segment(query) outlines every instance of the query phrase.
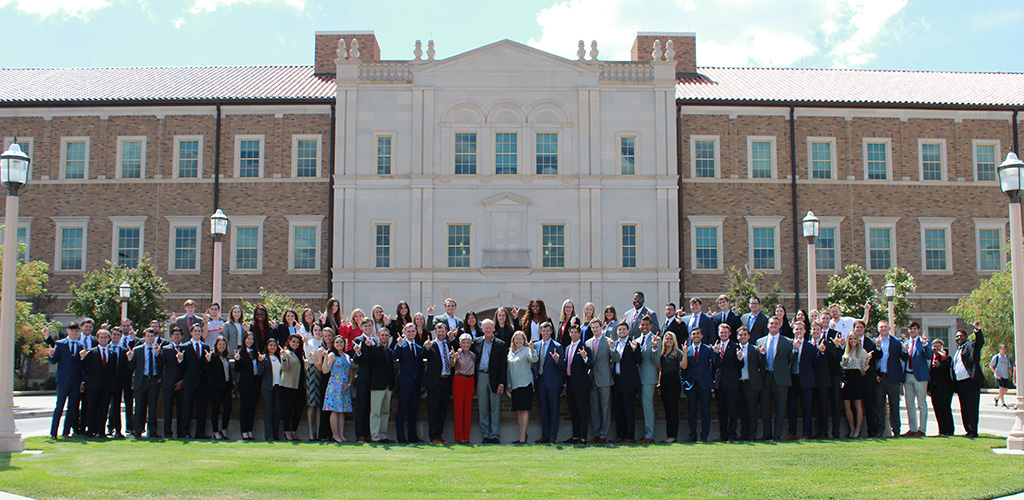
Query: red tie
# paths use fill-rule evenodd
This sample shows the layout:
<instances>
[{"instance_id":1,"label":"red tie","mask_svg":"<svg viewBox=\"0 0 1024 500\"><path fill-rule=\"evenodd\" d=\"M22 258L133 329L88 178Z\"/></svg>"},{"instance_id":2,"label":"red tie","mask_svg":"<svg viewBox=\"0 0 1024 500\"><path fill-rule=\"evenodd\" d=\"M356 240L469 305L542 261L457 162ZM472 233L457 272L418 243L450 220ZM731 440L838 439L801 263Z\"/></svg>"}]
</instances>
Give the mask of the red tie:
<instances>
[{"instance_id":1,"label":"red tie","mask_svg":"<svg viewBox=\"0 0 1024 500\"><path fill-rule=\"evenodd\" d=\"M197 358L200 358L201 356L201 348L199 348L199 344L198 343L194 343L194 349L196 353Z\"/></svg>"},{"instance_id":2,"label":"red tie","mask_svg":"<svg viewBox=\"0 0 1024 500\"><path fill-rule=\"evenodd\" d=\"M107 361L106 352L106 350L105 349L101 349L101 351L102 365L105 366Z\"/></svg>"},{"instance_id":3,"label":"red tie","mask_svg":"<svg viewBox=\"0 0 1024 500\"><path fill-rule=\"evenodd\" d=\"M916 343L916 340L912 338L911 340L909 358L909 368L912 372L913 368L913 365L914 347Z\"/></svg>"},{"instance_id":4,"label":"red tie","mask_svg":"<svg viewBox=\"0 0 1024 500\"><path fill-rule=\"evenodd\" d=\"M567 375L571 377L571 369L573 357L573 348L575 344L571 345L570 346L569 352L568 355L568 362Z\"/></svg>"}]
</instances>

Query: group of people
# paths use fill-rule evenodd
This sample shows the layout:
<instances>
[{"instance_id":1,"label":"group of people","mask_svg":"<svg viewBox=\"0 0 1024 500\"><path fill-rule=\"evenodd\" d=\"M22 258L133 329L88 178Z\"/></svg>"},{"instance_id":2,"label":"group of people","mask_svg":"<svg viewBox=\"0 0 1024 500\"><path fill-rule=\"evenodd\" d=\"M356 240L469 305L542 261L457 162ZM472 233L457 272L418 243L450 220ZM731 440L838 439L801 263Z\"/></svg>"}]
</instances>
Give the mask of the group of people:
<instances>
[{"instance_id":1,"label":"group of people","mask_svg":"<svg viewBox=\"0 0 1024 500\"><path fill-rule=\"evenodd\" d=\"M821 313L798 311L791 321L780 304L770 316L762 312L757 296L748 301L750 312L741 315L725 295L717 297L718 312L705 311L700 297L689 300L689 313L667 303L663 324L638 290L632 297L632 307L620 317L612 305L599 312L589 301L578 314L573 301L565 299L556 317L549 316L543 299L533 299L524 309L499 307L492 318L479 319L474 311L458 318L456 300L444 299L444 314L412 313L407 301L400 302L392 316L376 305L368 316L359 308L343 316L338 299L329 299L325 312L285 310L279 323L259 304L249 320L237 305L222 319L219 304L212 304L201 317L193 300L184 302L185 316L172 316L165 338L161 322L153 321L138 336L129 320L96 329L92 319L67 325L67 337L50 342L49 362L57 365L58 394L50 434L54 440L67 405L62 436L123 437L120 410L123 401L125 430L134 436L228 440L228 426L236 400L242 440L252 440L258 402L262 401L265 440L299 440L298 429L304 413L310 440L346 442L345 415L353 416L356 441L389 443L392 395L396 393L395 438L402 443L423 442L416 423L422 398L427 404L427 442L441 444L451 405L456 443L469 443L475 396L482 443L500 444L501 398L509 397L519 430L513 443L526 443L532 405L539 405L541 434L535 443L558 443L560 406L564 397L572 424L567 443L653 443L655 438L655 398L662 404L668 443L680 440L679 402L685 395L688 413L688 442L707 441L711 434L711 405L714 398L720 427L716 441L818 439L883 435L887 413L891 436L924 436L929 412L926 394L930 394L940 434L953 434L951 395L958 394L966 436L976 436L980 390L984 377L979 363L984 336L976 322L972 338L958 329L955 348L922 338L920 325L911 321L905 339L895 338L887 321L878 321L876 338L866 336L870 304L860 320L843 316L837 303ZM909 428L901 435L900 394L905 394ZM163 436L157 426L156 405L163 395ZM635 417L639 399L643 427Z\"/></svg>"}]
</instances>

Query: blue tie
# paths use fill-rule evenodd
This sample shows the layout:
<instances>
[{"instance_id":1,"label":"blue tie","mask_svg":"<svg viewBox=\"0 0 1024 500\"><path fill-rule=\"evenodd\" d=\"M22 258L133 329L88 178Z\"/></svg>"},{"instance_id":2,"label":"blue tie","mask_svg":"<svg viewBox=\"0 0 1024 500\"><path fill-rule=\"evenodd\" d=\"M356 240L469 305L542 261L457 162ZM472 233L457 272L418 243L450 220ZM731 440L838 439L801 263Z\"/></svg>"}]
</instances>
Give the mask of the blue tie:
<instances>
[{"instance_id":1,"label":"blue tie","mask_svg":"<svg viewBox=\"0 0 1024 500\"><path fill-rule=\"evenodd\" d=\"M748 330L752 330L756 319L756 315L752 313L748 321Z\"/></svg>"},{"instance_id":2,"label":"blue tie","mask_svg":"<svg viewBox=\"0 0 1024 500\"><path fill-rule=\"evenodd\" d=\"M767 363L769 371L773 371L774 358L775 352L775 347L771 336L768 337Z\"/></svg>"}]
</instances>

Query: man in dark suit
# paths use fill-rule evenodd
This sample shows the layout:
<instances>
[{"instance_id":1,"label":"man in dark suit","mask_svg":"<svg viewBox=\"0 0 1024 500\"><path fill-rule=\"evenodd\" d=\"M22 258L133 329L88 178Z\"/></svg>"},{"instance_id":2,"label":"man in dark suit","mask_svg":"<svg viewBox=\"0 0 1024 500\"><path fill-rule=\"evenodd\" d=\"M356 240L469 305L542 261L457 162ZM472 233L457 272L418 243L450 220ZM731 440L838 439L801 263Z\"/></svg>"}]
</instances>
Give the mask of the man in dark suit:
<instances>
[{"instance_id":1,"label":"man in dark suit","mask_svg":"<svg viewBox=\"0 0 1024 500\"><path fill-rule=\"evenodd\" d=\"M369 351L364 353L372 367L369 389L370 394L369 407L369 425L370 439L374 442L385 444L394 443L387 435L388 423L390 416L390 408L391 396L395 386L393 351L390 347L391 343L391 334L385 327L377 332L377 342L369 347L363 347Z\"/></svg>"},{"instance_id":2,"label":"man in dark suit","mask_svg":"<svg viewBox=\"0 0 1024 500\"><path fill-rule=\"evenodd\" d=\"M373 350L365 348L377 345L377 342L373 321L369 318L365 318L359 323L363 333L353 340L354 362L358 366L352 385L354 390L353 399L354 427L357 442L372 441L369 422L370 406L370 386L373 375L373 366L366 353Z\"/></svg>"},{"instance_id":3,"label":"man in dark suit","mask_svg":"<svg viewBox=\"0 0 1024 500\"><path fill-rule=\"evenodd\" d=\"M549 322L545 322L540 325L541 340L537 343L537 350L538 362L533 365L534 376L539 401L542 431L541 436L535 443L541 444L557 442L559 426L559 415L560 398L564 383L565 362L564 357L564 349L552 336L554 332L553 325Z\"/></svg>"},{"instance_id":4,"label":"man in dark suit","mask_svg":"<svg viewBox=\"0 0 1024 500\"><path fill-rule=\"evenodd\" d=\"M751 341L758 344L763 337L768 334L768 317L760 311L760 298L755 296L750 298L748 304L751 310L740 318L742 326L747 326Z\"/></svg>"},{"instance_id":5,"label":"man in dark suit","mask_svg":"<svg viewBox=\"0 0 1024 500\"><path fill-rule=\"evenodd\" d=\"M827 339L822 331L820 323L815 322L811 326L811 337L810 341L819 352L820 362L814 365L814 388L812 405L818 408L817 418L818 422L815 435L819 439L827 439L829 434L829 419L831 414L838 419L839 413L839 406L832 408L832 383L833 365L838 365L842 354L831 340ZM833 423L834 429L838 433L839 423L837 419Z\"/></svg>"},{"instance_id":6,"label":"man in dark suit","mask_svg":"<svg viewBox=\"0 0 1024 500\"><path fill-rule=\"evenodd\" d=\"M471 349L475 356L476 364L476 392L482 440L483 444L500 444L500 405L507 381L507 344L501 339L494 335L495 328L492 320L484 319L481 323L482 336L474 339Z\"/></svg>"},{"instance_id":7,"label":"man in dark suit","mask_svg":"<svg viewBox=\"0 0 1024 500\"><path fill-rule=\"evenodd\" d=\"M739 403L741 374L744 364L744 358L739 357L739 343L731 338L733 334L729 324L723 323L718 326L718 341L715 345L715 353L719 360L719 365L715 380L715 393L720 423L720 436L714 440L732 442L737 439L737 412Z\"/></svg>"},{"instance_id":8,"label":"man in dark suit","mask_svg":"<svg viewBox=\"0 0 1024 500\"><path fill-rule=\"evenodd\" d=\"M959 401L962 415L962 421L967 437L978 437L978 421L980 398L980 388L984 381L984 375L980 364L984 339L980 326L980 322L975 321L973 325L974 329L974 339L969 339L967 332L963 329L957 330L955 338L958 348L953 354L950 364L950 372Z\"/></svg>"},{"instance_id":9,"label":"man in dark suit","mask_svg":"<svg viewBox=\"0 0 1024 500\"><path fill-rule=\"evenodd\" d=\"M886 402L888 403L889 419L892 437L899 437L901 425L900 412L900 398L902 385L905 379L905 371L904 364L908 356L901 341L890 335L890 326L888 321L882 320L877 325L879 335L875 342L879 356L877 363L880 380L879 389L876 393L876 417L879 422L884 422L886 410Z\"/></svg>"},{"instance_id":10,"label":"man in dark suit","mask_svg":"<svg viewBox=\"0 0 1024 500\"><path fill-rule=\"evenodd\" d=\"M97 346L87 351L79 351L82 362L85 389L90 399L88 406L90 413L87 418L88 425L85 436L92 437L105 438L105 424L117 376L117 369L116 358L108 347L110 340L110 332L104 328L97 331Z\"/></svg>"},{"instance_id":11,"label":"man in dark suit","mask_svg":"<svg viewBox=\"0 0 1024 500\"><path fill-rule=\"evenodd\" d=\"M115 326L111 331L111 341L109 348L116 365L116 374L111 401L109 406L107 420L108 424L107 433L108 437L123 439L121 413L122 400L125 406L125 425L128 433L132 433L132 422L133 406L131 386L131 372L128 367L127 358L128 347L126 348L121 329Z\"/></svg>"},{"instance_id":12,"label":"man in dark suit","mask_svg":"<svg viewBox=\"0 0 1024 500\"><path fill-rule=\"evenodd\" d=\"M737 360L744 362L740 369L739 384L739 401L738 410L742 425L740 435L742 440L753 441L757 439L758 417L758 405L764 385L764 372L766 365L765 357L750 340L749 333L746 326L740 326L737 332L738 345L737 352Z\"/></svg>"},{"instance_id":13,"label":"man in dark suit","mask_svg":"<svg viewBox=\"0 0 1024 500\"><path fill-rule=\"evenodd\" d=\"M133 420L132 427L135 438L141 438L144 429L143 424L145 423L149 438L158 438L156 413L157 403L160 387L161 373L159 360L161 349L156 341L156 332L148 327L144 332L143 343L129 351L129 369L133 374L131 383L135 399Z\"/></svg>"},{"instance_id":14,"label":"man in dark suit","mask_svg":"<svg viewBox=\"0 0 1024 500\"><path fill-rule=\"evenodd\" d=\"M630 339L630 325L624 321L617 324L617 340L614 348L620 360L614 365L615 375L615 384L613 390L613 404L617 434L617 439L612 443L633 443L635 436L635 406L637 394L641 385L641 381L638 366L642 361L638 342Z\"/></svg>"},{"instance_id":15,"label":"man in dark suit","mask_svg":"<svg viewBox=\"0 0 1024 500\"><path fill-rule=\"evenodd\" d=\"M451 399L452 381L451 377L453 372L450 359L451 347L448 343L448 325L444 322L435 322L434 327L435 338L425 342L423 348L423 359L425 366L422 382L423 386L427 391L428 432L430 441L434 444L442 444L446 443L442 436L444 429L446 417Z\"/></svg>"},{"instance_id":16,"label":"man in dark suit","mask_svg":"<svg viewBox=\"0 0 1024 500\"><path fill-rule=\"evenodd\" d=\"M57 386L57 394L56 405L52 416L50 434L51 439L56 439L60 421L66 405L68 410L64 423L63 437L69 437L76 421L79 408L79 399L82 389L81 359L78 353L84 346L79 342L80 328L79 324L75 322L69 322L67 329L68 337L55 342L53 346L48 349L48 360L50 365L57 364L56 382ZM49 326L45 326L42 331L44 338L49 336Z\"/></svg>"},{"instance_id":17,"label":"man in dark suit","mask_svg":"<svg viewBox=\"0 0 1024 500\"><path fill-rule=\"evenodd\" d=\"M702 303L701 299L697 297L692 297L689 302L691 313L683 317L682 321L685 326L688 338L690 333L694 328L699 328L702 333L703 344L709 345L715 341L713 337L717 331L714 328L712 317L702 312ZM705 332L709 333L706 338L703 334Z\"/></svg>"},{"instance_id":18,"label":"man in dark suit","mask_svg":"<svg viewBox=\"0 0 1024 500\"><path fill-rule=\"evenodd\" d=\"M766 358L765 384L761 394L761 412L763 429L762 440L780 440L783 436L783 429L789 389L792 383L790 366L796 359L796 353L791 340L780 335L781 320L773 315L768 321L768 334L757 342L758 349ZM751 303L755 302L752 297Z\"/></svg>"},{"instance_id":19,"label":"man in dark suit","mask_svg":"<svg viewBox=\"0 0 1024 500\"><path fill-rule=\"evenodd\" d=\"M182 411L182 373L181 364L184 358L184 347L181 343L182 330L175 325L170 328L171 342L164 346L157 361L158 367L158 372L162 374L161 384L164 402L164 436L168 438L173 437L172 419L176 408L178 412L179 427L184 415Z\"/></svg>"},{"instance_id":20,"label":"man in dark suit","mask_svg":"<svg viewBox=\"0 0 1024 500\"><path fill-rule=\"evenodd\" d=\"M679 338L683 338L687 331L685 324L683 321L683 310L681 309L677 310L675 304L670 302L665 307L665 316L663 325L662 326L661 335L663 338L665 334L670 332L675 334L677 339Z\"/></svg>"},{"instance_id":21,"label":"man in dark suit","mask_svg":"<svg viewBox=\"0 0 1024 500\"><path fill-rule=\"evenodd\" d=\"M690 341L685 349L688 359L688 366L682 373L682 389L686 392L689 415L688 419L690 434L686 442L694 442L698 441L697 426L697 412L701 412L701 427L700 438L701 442L707 442L709 436L711 423L710 410L711 393L714 386L714 374L720 363L720 356L715 353L712 348L703 342L703 333L699 327L690 328Z\"/></svg>"},{"instance_id":22,"label":"man in dark suit","mask_svg":"<svg viewBox=\"0 0 1024 500\"><path fill-rule=\"evenodd\" d=\"M89 413L88 406L88 397L87 390L83 384L79 400L79 409L74 426L75 432L82 434L86 434L87 421ZM93 332L95 328L95 323L93 319L86 317L81 322L81 334L78 340L85 350L89 350L96 346L97 342Z\"/></svg>"},{"instance_id":23,"label":"man in dark suit","mask_svg":"<svg viewBox=\"0 0 1024 500\"><path fill-rule=\"evenodd\" d=\"M393 359L398 362L398 372L395 385L398 391L398 407L396 417L396 433L399 443L419 442L416 426L416 420L420 398L423 367L423 349L415 342L417 334L416 327L412 325L405 325L397 345L393 353Z\"/></svg>"},{"instance_id":24,"label":"man in dark suit","mask_svg":"<svg viewBox=\"0 0 1024 500\"><path fill-rule=\"evenodd\" d=\"M178 422L178 438L210 439L204 432L207 400L207 382L205 374L205 369L207 361L205 355L208 349L202 338L202 325L194 322L190 331L191 340L183 346L184 357L180 365L182 374L182 417ZM195 408L195 433L191 433L193 412Z\"/></svg>"},{"instance_id":25,"label":"man in dark suit","mask_svg":"<svg viewBox=\"0 0 1024 500\"><path fill-rule=\"evenodd\" d=\"M464 322L455 316L457 307L457 304L455 300L451 298L445 298L444 305L445 314L434 316L433 321L435 326L438 323L442 323L446 325L446 331L450 332L451 330L459 331L463 328Z\"/></svg>"},{"instance_id":26,"label":"man in dark suit","mask_svg":"<svg viewBox=\"0 0 1024 500\"><path fill-rule=\"evenodd\" d=\"M570 325L570 342L565 351L566 361L566 394L572 427L572 437L565 442L579 445L585 442L588 430L588 419L589 413L588 400L591 383L590 372L593 361L593 355L589 352L582 340L582 333L579 325Z\"/></svg>"},{"instance_id":27,"label":"man in dark suit","mask_svg":"<svg viewBox=\"0 0 1024 500\"><path fill-rule=\"evenodd\" d=\"M720 324L729 324L733 335L732 340L737 340L736 336L739 328L743 323L740 317L735 311L731 309L730 301L727 295L722 294L717 298L716 302L720 310L712 315L712 326L717 333Z\"/></svg>"},{"instance_id":28,"label":"man in dark suit","mask_svg":"<svg viewBox=\"0 0 1024 500\"><path fill-rule=\"evenodd\" d=\"M932 343L932 350L933 356L930 363L930 379L928 387L931 396L932 406L939 429L939 435L954 435L954 422L951 409L951 401L954 390L954 383L952 378L951 359L944 347L942 339L935 339Z\"/></svg>"},{"instance_id":29,"label":"man in dark suit","mask_svg":"<svg viewBox=\"0 0 1024 500\"><path fill-rule=\"evenodd\" d=\"M789 424L789 432L784 440L797 439L798 425L798 405L800 414L803 418L802 433L798 436L802 439L811 439L813 424L812 411L813 397L815 386L815 369L823 365L818 348L806 339L806 325L802 322L793 322L793 346L796 356L796 361L791 365L792 381L788 396L787 417Z\"/></svg>"}]
</instances>

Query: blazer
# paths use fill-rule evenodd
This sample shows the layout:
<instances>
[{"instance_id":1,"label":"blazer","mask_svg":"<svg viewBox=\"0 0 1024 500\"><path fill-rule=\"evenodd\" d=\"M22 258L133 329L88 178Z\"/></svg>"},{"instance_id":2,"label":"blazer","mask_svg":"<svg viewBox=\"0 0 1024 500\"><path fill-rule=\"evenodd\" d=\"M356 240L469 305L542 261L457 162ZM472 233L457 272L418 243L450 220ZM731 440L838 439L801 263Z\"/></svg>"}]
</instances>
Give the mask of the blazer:
<instances>
[{"instance_id":1,"label":"blazer","mask_svg":"<svg viewBox=\"0 0 1024 500\"><path fill-rule=\"evenodd\" d=\"M261 387L260 388L261 391L273 391L274 386L272 368L273 370L271 355L267 354L263 361L257 361L258 368L257 369L260 376ZM282 371L283 369L283 361L282 363ZM283 380L283 374L282 376L282 382Z\"/></svg>"},{"instance_id":2,"label":"blazer","mask_svg":"<svg viewBox=\"0 0 1024 500\"><path fill-rule=\"evenodd\" d=\"M447 320L447 316L448 315L444 314L433 316L433 322L430 323L430 328L432 332L434 328L437 323L443 323L450 328L450 326ZM455 320L457 330L460 331L464 328L464 322L456 317Z\"/></svg>"},{"instance_id":3,"label":"blazer","mask_svg":"<svg viewBox=\"0 0 1024 500\"><path fill-rule=\"evenodd\" d=\"M700 313L700 317L697 321L697 325L696 326L700 328L703 334L702 343L709 346L712 342L711 339L718 339L717 333L714 329L714 323L712 317L704 313ZM693 319L693 314L683 316L683 323L688 336L691 329L690 323Z\"/></svg>"},{"instance_id":4,"label":"blazer","mask_svg":"<svg viewBox=\"0 0 1024 500\"><path fill-rule=\"evenodd\" d=\"M190 332L188 328L188 316L183 316L176 319L175 325L179 327L183 333L183 338L190 339ZM193 316L192 319L193 325L198 324L201 328L204 323L202 316Z\"/></svg>"},{"instance_id":5,"label":"blazer","mask_svg":"<svg viewBox=\"0 0 1024 500\"><path fill-rule=\"evenodd\" d=\"M683 318L679 316L673 316L673 317L665 319L665 322L662 326L661 332L662 336L670 332L676 335L677 340L686 335L687 329L686 325L683 321Z\"/></svg>"},{"instance_id":6,"label":"blazer","mask_svg":"<svg viewBox=\"0 0 1024 500\"><path fill-rule=\"evenodd\" d=\"M759 311L752 322L751 321L752 314L748 312L740 317L740 326L748 326L751 342L757 342L763 337L768 336L768 318L764 313Z\"/></svg>"},{"instance_id":7,"label":"blazer","mask_svg":"<svg viewBox=\"0 0 1024 500\"><path fill-rule=\"evenodd\" d=\"M903 383L905 380L905 371L903 363L908 357L908 353L902 350L902 342L891 334L888 338L888 353L887 362L885 367L888 380L892 383ZM878 363L881 363L882 358L881 353L882 344L880 339L876 339L876 348L878 351ZM882 372L880 365L877 371Z\"/></svg>"},{"instance_id":8,"label":"blazer","mask_svg":"<svg viewBox=\"0 0 1024 500\"><path fill-rule=\"evenodd\" d=\"M277 340L279 347L285 345L287 339L289 335L291 335L290 327L283 323L279 323L272 331L271 336ZM296 334L301 326L301 322L296 328Z\"/></svg>"},{"instance_id":9,"label":"blazer","mask_svg":"<svg viewBox=\"0 0 1024 500\"><path fill-rule=\"evenodd\" d=\"M581 341L576 345L576 352L572 352L572 362L570 368L569 361L569 351L572 345L571 341L566 348L566 388L575 391L589 391L591 384L591 370L594 360L593 352L585 346L585 342ZM585 359L577 351L584 349L587 355Z\"/></svg>"},{"instance_id":10,"label":"blazer","mask_svg":"<svg viewBox=\"0 0 1024 500\"><path fill-rule=\"evenodd\" d=\"M471 350L475 356L477 372L482 369L487 370L489 377L489 384L491 392L496 392L499 385L507 385L507 376L508 350L506 342L494 335L491 342L491 348L488 366L481 368L481 362L485 340L483 336L474 340L471 346Z\"/></svg>"},{"instance_id":11,"label":"blazer","mask_svg":"<svg viewBox=\"0 0 1024 500\"><path fill-rule=\"evenodd\" d=\"M841 355L833 342L823 337L819 342L825 345L825 352L818 351L819 361L814 365L813 370L815 383L814 387L827 387L831 385L832 369L833 364L837 366Z\"/></svg>"},{"instance_id":12,"label":"blazer","mask_svg":"<svg viewBox=\"0 0 1024 500\"><path fill-rule=\"evenodd\" d=\"M608 337L603 335L599 338L593 337L585 342L585 345L593 355L593 360L591 364L591 376L593 385L600 388L614 386L614 366L620 359L617 351L608 346Z\"/></svg>"},{"instance_id":13,"label":"blazer","mask_svg":"<svg viewBox=\"0 0 1024 500\"><path fill-rule=\"evenodd\" d=\"M387 346L377 344L372 348L370 360L372 367L372 378L370 382L370 391L389 390L394 390L395 386L395 374L393 356L393 349Z\"/></svg>"},{"instance_id":14,"label":"blazer","mask_svg":"<svg viewBox=\"0 0 1024 500\"><path fill-rule=\"evenodd\" d=\"M498 326L496 322L494 335L504 341L509 346L511 342L511 338L515 331L521 330L521 324L518 318L513 318L509 315L509 320L505 326Z\"/></svg>"},{"instance_id":15,"label":"blazer","mask_svg":"<svg viewBox=\"0 0 1024 500\"><path fill-rule=\"evenodd\" d=\"M712 315L712 325L716 333L719 326L724 323L729 325L731 329L731 339L736 341L736 332L740 326L744 324L739 315L731 310L725 312L719 311Z\"/></svg>"},{"instance_id":16,"label":"blazer","mask_svg":"<svg viewBox=\"0 0 1024 500\"><path fill-rule=\"evenodd\" d=\"M176 356L179 350L183 348L181 345L176 347L172 344L168 344L162 348L160 355L157 360L158 371L163 374L162 379L162 389L172 389L177 382L182 380L183 372L182 367L182 363L177 360Z\"/></svg>"},{"instance_id":17,"label":"blazer","mask_svg":"<svg viewBox=\"0 0 1024 500\"><path fill-rule=\"evenodd\" d=\"M955 351L950 354L950 371L951 377L954 382L957 380L955 370L955 360L952 358L959 352L964 366L970 375L972 380L980 386L984 383L984 375L980 364L984 342L984 335L980 329L975 329L975 337L973 340L969 339Z\"/></svg>"},{"instance_id":18,"label":"blazer","mask_svg":"<svg viewBox=\"0 0 1024 500\"><path fill-rule=\"evenodd\" d=\"M799 367L798 379L801 387L805 389L816 387L816 380L815 369L819 366L823 366L821 354L815 345L805 340L798 354L798 358L797 363Z\"/></svg>"},{"instance_id":19,"label":"blazer","mask_svg":"<svg viewBox=\"0 0 1024 500\"><path fill-rule=\"evenodd\" d=\"M281 377L280 386L291 389L298 389L303 368L303 363L295 353L289 350L281 350Z\"/></svg>"},{"instance_id":20,"label":"blazer","mask_svg":"<svg viewBox=\"0 0 1024 500\"><path fill-rule=\"evenodd\" d=\"M660 366L660 350L654 349L653 344L654 330L652 330L645 342L642 336L638 340L642 341L639 346L639 352L642 362L639 366L639 373L642 385L655 385L659 382L658 370Z\"/></svg>"},{"instance_id":21,"label":"blazer","mask_svg":"<svg viewBox=\"0 0 1024 500\"><path fill-rule=\"evenodd\" d=\"M579 317L574 315L566 321L560 323L560 326L553 336L563 347L571 343L571 338L569 334L569 326L574 322L579 325L580 321Z\"/></svg>"},{"instance_id":22,"label":"blazer","mask_svg":"<svg viewBox=\"0 0 1024 500\"><path fill-rule=\"evenodd\" d=\"M254 344L252 356L249 355L249 350L244 348L239 350L239 358L234 364L234 371L239 373L238 384L249 384L259 382L259 371L258 366L254 366L254 364L258 365L258 355L259 351Z\"/></svg>"},{"instance_id":23,"label":"blazer","mask_svg":"<svg viewBox=\"0 0 1024 500\"><path fill-rule=\"evenodd\" d=\"M86 390L95 390L108 389L113 387L116 381L117 373L117 358L111 349L107 348L107 359L105 364L100 353L100 346L91 348L82 360L82 365L84 373L84 383Z\"/></svg>"},{"instance_id":24,"label":"blazer","mask_svg":"<svg viewBox=\"0 0 1024 500\"><path fill-rule=\"evenodd\" d=\"M622 319L630 326L630 338L635 338L640 335L639 324L639 319L635 318L639 315L640 319L645 315L649 315L652 323L652 331L660 331L661 329L655 312L643 305L642 307L638 312L635 308L630 310L625 313Z\"/></svg>"},{"instance_id":25,"label":"blazer","mask_svg":"<svg viewBox=\"0 0 1024 500\"><path fill-rule=\"evenodd\" d=\"M738 358L737 351L739 346L738 342L730 340L723 347L723 352L718 354L713 354L720 359L714 387L724 389L738 389L741 375L742 368L748 358L745 355L743 360Z\"/></svg>"},{"instance_id":26,"label":"blazer","mask_svg":"<svg viewBox=\"0 0 1024 500\"><path fill-rule=\"evenodd\" d=\"M392 352L392 359L398 362L398 371L395 385L400 388L410 388L419 389L421 383L423 368L423 348L415 342L411 342L407 341L404 345L398 344Z\"/></svg>"},{"instance_id":27,"label":"blazer","mask_svg":"<svg viewBox=\"0 0 1024 500\"><path fill-rule=\"evenodd\" d=\"M56 364L57 368L56 379L58 386L68 388L74 387L76 389L82 383L81 359L76 351L82 349L82 342L74 342L69 337L55 342L53 354L49 356L48 360L51 365ZM72 345L73 342L78 346L78 349L74 349Z\"/></svg>"},{"instance_id":28,"label":"blazer","mask_svg":"<svg viewBox=\"0 0 1024 500\"><path fill-rule=\"evenodd\" d=\"M564 385L564 377L566 361L564 349L561 345L552 338L548 341L544 350L542 350L542 341L534 343L537 353L538 361L534 363L532 367L536 381L538 387L544 387L549 389L560 388ZM551 353L557 353L559 356L558 362L553 358ZM543 374L540 373L541 366L543 366Z\"/></svg>"},{"instance_id":29,"label":"blazer","mask_svg":"<svg viewBox=\"0 0 1024 500\"><path fill-rule=\"evenodd\" d=\"M425 364L422 379L422 386L429 390L436 389L440 382L444 365L440 348L439 343L435 341L429 348L424 348L422 354L422 359ZM452 370L452 368L449 361L449 369ZM450 346L448 352L450 355Z\"/></svg>"},{"instance_id":30,"label":"blazer","mask_svg":"<svg viewBox=\"0 0 1024 500\"><path fill-rule=\"evenodd\" d=\"M642 357L639 351L634 351L628 341L626 341L618 363L620 373L617 376L615 384L617 388L627 390L640 388L641 384L641 380L638 366L642 363Z\"/></svg>"},{"instance_id":31,"label":"blazer","mask_svg":"<svg viewBox=\"0 0 1024 500\"><path fill-rule=\"evenodd\" d=\"M954 387L951 366L951 356L947 356L943 357L938 354L934 354L931 361L930 378L928 385L928 390L935 394L947 395L951 396L954 391Z\"/></svg>"},{"instance_id":32,"label":"blazer","mask_svg":"<svg viewBox=\"0 0 1024 500\"><path fill-rule=\"evenodd\" d=\"M508 372L507 377L508 383L507 387L508 391L532 385L534 379L533 375L532 366L539 360L536 352L524 345L517 352L510 348L507 357L507 364Z\"/></svg>"},{"instance_id":33,"label":"blazer","mask_svg":"<svg viewBox=\"0 0 1024 500\"><path fill-rule=\"evenodd\" d=\"M932 356L932 352L929 345L925 342L920 337L909 339L905 342L908 347L906 372L913 374L917 381L928 381L931 379L929 366ZM913 344L913 356L910 355L910 345Z\"/></svg>"},{"instance_id":34,"label":"blazer","mask_svg":"<svg viewBox=\"0 0 1024 500\"><path fill-rule=\"evenodd\" d=\"M772 372L767 372L767 359L766 362L766 376L773 376L777 386L784 387L788 387L792 385L790 364L796 361L796 354L793 350L793 345L792 340L779 334L777 344L775 350ZM768 344L769 336L765 336L757 341L757 346L767 348Z\"/></svg>"},{"instance_id":35,"label":"blazer","mask_svg":"<svg viewBox=\"0 0 1024 500\"><path fill-rule=\"evenodd\" d=\"M140 390L145 379L146 351L147 347L144 343L133 348L133 356L128 362L128 368L132 375L131 386L133 390ZM162 348L156 342L150 350L153 356L153 367L155 371L153 375L159 382L162 374L162 365L159 361ZM152 353L153 349L155 349L156 353Z\"/></svg>"},{"instance_id":36,"label":"blazer","mask_svg":"<svg viewBox=\"0 0 1024 500\"><path fill-rule=\"evenodd\" d=\"M355 354L354 348L351 357L353 363L357 365L357 368L352 385L358 388L365 388L369 389L371 380L373 376L373 364L369 359L374 347L379 347L379 341L372 346L367 345L365 336L361 335L353 341L353 344L361 344L361 354Z\"/></svg>"},{"instance_id":37,"label":"blazer","mask_svg":"<svg viewBox=\"0 0 1024 500\"><path fill-rule=\"evenodd\" d=\"M688 365L686 369L682 371L683 380L690 383L693 388L709 391L715 387L714 372L719 366L721 361L721 357L715 354L712 348L702 343L693 347L693 351L691 355L691 346L687 346L684 351L688 358Z\"/></svg>"},{"instance_id":38,"label":"blazer","mask_svg":"<svg viewBox=\"0 0 1024 500\"><path fill-rule=\"evenodd\" d=\"M231 388L232 384L230 372L232 363L230 358L225 358L215 354L211 356L210 361L205 366L207 385L210 388L220 389L225 388ZM228 365L228 372L225 379L224 365Z\"/></svg>"},{"instance_id":39,"label":"blazer","mask_svg":"<svg viewBox=\"0 0 1024 500\"><path fill-rule=\"evenodd\" d=\"M116 367L115 388L131 388L132 371L129 366L127 356L128 349L121 346L108 345L109 350L116 355L115 359Z\"/></svg>"},{"instance_id":40,"label":"blazer","mask_svg":"<svg viewBox=\"0 0 1024 500\"><path fill-rule=\"evenodd\" d=\"M766 368L766 357L758 350L756 344L748 342L744 355L743 361L747 368L750 386L755 391L761 391L764 386L764 380ZM742 375L742 366L741 368L741 377Z\"/></svg>"},{"instance_id":41,"label":"blazer","mask_svg":"<svg viewBox=\"0 0 1024 500\"><path fill-rule=\"evenodd\" d=\"M194 389L198 388L202 385L206 362L205 354L209 348L202 342L199 343L200 348L198 354L193 347L193 343L190 341L184 345L184 358L180 364L182 373L182 389Z\"/></svg>"},{"instance_id":42,"label":"blazer","mask_svg":"<svg viewBox=\"0 0 1024 500\"><path fill-rule=\"evenodd\" d=\"M221 335L224 336L227 342L229 353L241 346L243 331L233 323L227 323L222 327L222 331Z\"/></svg>"}]
</instances>

